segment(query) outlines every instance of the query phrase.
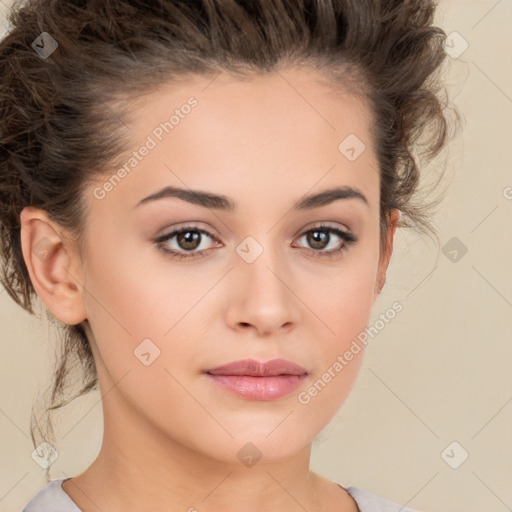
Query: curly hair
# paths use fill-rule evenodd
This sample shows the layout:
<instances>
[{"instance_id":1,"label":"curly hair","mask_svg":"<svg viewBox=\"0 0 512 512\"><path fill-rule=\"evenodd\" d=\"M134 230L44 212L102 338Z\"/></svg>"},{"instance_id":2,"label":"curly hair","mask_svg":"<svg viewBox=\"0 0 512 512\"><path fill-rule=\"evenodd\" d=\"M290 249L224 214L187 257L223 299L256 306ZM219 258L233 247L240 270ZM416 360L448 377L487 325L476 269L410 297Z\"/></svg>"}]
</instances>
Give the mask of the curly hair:
<instances>
[{"instance_id":1,"label":"curly hair","mask_svg":"<svg viewBox=\"0 0 512 512\"><path fill-rule=\"evenodd\" d=\"M384 244L389 212L398 208L402 213L399 226L436 233L428 218L430 204L414 202L420 181L420 158L433 159L447 143L449 127L440 69L446 55L443 46L446 35L442 29L432 25L437 2L428 0L162 0L20 0L10 9L8 31L0 43L0 243L2 261L0 281L13 299L33 315L35 294L22 254L20 242L20 211L29 205L46 210L50 218L71 231L81 245L86 214L82 193L88 181L118 164L129 147L124 120L131 102L165 83L193 75L213 76L224 71L242 76L273 71L280 66L311 66L330 81L333 87L363 94L372 110L374 144L379 166L381 248ZM96 369L84 325L60 325L65 341L54 379L49 412L97 387ZM70 360L73 355L82 370L81 389L72 398L58 402L70 373ZM47 58L40 57L32 43L44 31L59 45ZM31 421L32 442L36 444Z\"/></svg>"}]
</instances>

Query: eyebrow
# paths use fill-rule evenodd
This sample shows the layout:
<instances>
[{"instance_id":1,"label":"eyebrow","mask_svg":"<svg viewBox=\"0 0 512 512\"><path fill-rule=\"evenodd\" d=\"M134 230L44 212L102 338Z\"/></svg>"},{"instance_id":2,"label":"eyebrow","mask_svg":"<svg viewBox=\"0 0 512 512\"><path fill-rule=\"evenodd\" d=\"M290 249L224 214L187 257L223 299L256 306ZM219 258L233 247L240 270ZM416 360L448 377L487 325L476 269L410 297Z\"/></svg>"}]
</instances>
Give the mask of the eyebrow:
<instances>
[{"instance_id":1,"label":"eyebrow","mask_svg":"<svg viewBox=\"0 0 512 512\"><path fill-rule=\"evenodd\" d=\"M165 198L177 198L193 204L217 210L232 211L236 209L235 203L228 197L198 190L185 189L171 186L167 186L159 191L148 196L137 203L137 207L149 202ZM341 186L303 197L293 205L293 210L309 210L329 204L337 200L348 199L358 199L368 205L368 200L358 189L348 186Z\"/></svg>"}]
</instances>

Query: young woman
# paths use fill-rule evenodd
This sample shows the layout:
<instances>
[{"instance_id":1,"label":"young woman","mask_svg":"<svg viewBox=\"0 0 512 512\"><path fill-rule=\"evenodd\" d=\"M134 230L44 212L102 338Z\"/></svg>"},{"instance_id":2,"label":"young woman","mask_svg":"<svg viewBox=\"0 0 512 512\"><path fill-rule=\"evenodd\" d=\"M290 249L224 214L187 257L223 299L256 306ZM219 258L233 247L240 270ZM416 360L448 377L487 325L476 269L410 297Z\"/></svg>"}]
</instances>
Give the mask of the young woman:
<instances>
[{"instance_id":1,"label":"young woman","mask_svg":"<svg viewBox=\"0 0 512 512\"><path fill-rule=\"evenodd\" d=\"M435 3L427 0L354 1L350 0L157 0L28 0L12 11L9 31L0 45L0 214L3 284L14 300L30 312L36 295L66 332L66 354L58 369L52 407L56 409L72 354L77 355L84 371L81 394L100 386L104 418L104 438L98 457L81 475L50 481L25 507L24 512L205 511L319 511L362 512L411 510L359 488L331 481L309 470L311 443L343 404L358 374L364 348L361 336L385 279L397 225L430 230L426 207L413 201L420 175L419 158L433 158L446 142L447 122L439 95L438 71L444 58L444 31L432 25Z\"/></svg>"}]
</instances>

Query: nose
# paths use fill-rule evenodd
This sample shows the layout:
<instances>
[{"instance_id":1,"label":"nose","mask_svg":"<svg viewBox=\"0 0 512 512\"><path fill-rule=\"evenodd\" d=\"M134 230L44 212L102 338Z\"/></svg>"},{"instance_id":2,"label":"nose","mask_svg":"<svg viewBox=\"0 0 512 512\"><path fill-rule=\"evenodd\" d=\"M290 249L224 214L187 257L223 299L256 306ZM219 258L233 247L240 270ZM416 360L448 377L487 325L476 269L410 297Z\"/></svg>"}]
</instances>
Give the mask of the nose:
<instances>
[{"instance_id":1,"label":"nose","mask_svg":"<svg viewBox=\"0 0 512 512\"><path fill-rule=\"evenodd\" d=\"M297 293L293 273L284 259L284 255L265 246L262 253L251 263L237 255L234 269L230 274L231 283L229 293L229 305L227 315L227 322L231 328L242 332L252 330L260 336L270 336L291 330L299 322L300 316L299 300Z\"/></svg>"}]
</instances>

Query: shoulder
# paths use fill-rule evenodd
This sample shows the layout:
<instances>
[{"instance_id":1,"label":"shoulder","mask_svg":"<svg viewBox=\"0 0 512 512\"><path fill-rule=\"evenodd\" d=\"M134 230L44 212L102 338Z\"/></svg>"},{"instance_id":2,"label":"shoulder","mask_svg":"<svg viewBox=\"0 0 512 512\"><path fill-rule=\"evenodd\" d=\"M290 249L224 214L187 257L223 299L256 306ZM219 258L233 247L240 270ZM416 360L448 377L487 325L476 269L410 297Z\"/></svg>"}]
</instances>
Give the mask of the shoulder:
<instances>
[{"instance_id":1,"label":"shoulder","mask_svg":"<svg viewBox=\"0 0 512 512\"><path fill-rule=\"evenodd\" d=\"M62 482L67 479L57 479L49 482L27 503L21 512L82 512L66 493L62 488Z\"/></svg>"},{"instance_id":2,"label":"shoulder","mask_svg":"<svg viewBox=\"0 0 512 512\"><path fill-rule=\"evenodd\" d=\"M412 509L388 500L380 496L353 486L343 487L352 497L356 502L360 512L417 512Z\"/></svg>"}]
</instances>

